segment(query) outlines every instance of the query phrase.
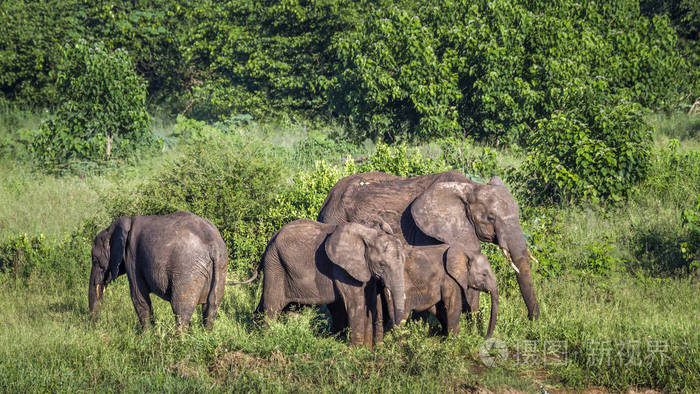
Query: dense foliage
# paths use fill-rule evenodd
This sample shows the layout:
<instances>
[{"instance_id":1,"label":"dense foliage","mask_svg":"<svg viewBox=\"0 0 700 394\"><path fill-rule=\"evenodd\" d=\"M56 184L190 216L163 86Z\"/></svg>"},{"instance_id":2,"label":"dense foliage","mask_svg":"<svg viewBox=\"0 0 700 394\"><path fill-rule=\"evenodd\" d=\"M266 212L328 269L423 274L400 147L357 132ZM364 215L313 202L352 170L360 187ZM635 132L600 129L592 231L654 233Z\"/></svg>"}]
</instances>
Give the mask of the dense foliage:
<instances>
[{"instance_id":1,"label":"dense foliage","mask_svg":"<svg viewBox=\"0 0 700 394\"><path fill-rule=\"evenodd\" d=\"M647 175L651 150L651 131L645 121L639 105L620 104L615 106L595 106L585 113L592 118L582 119L575 113L553 113L550 118L541 120L532 134L532 151L523 167L514 173L513 180L526 190L532 202L556 202L578 200L611 200L618 201L634 190L634 186Z\"/></svg>"},{"instance_id":2,"label":"dense foliage","mask_svg":"<svg viewBox=\"0 0 700 394\"><path fill-rule=\"evenodd\" d=\"M62 99L55 95L55 70L64 60L60 45L81 39L104 42L108 49L127 48L136 71L148 81L149 97L152 103L168 103L172 109L192 111L197 117L223 118L243 112L261 116L286 110L318 115L332 112L356 126L355 137L425 138L457 132L476 135L498 142L522 139L538 120L562 109L575 111L580 101L614 93L650 108L670 107L696 99L699 83L691 78L688 61L681 56L677 35L687 42L697 37L697 8L684 1L680 8L654 6L636 1L581 3L569 0L555 2L451 1L406 0L397 3L336 0L233 1L196 3L167 0L92 4L73 0L41 2L10 0L0 6L3 17L0 23L0 91L4 99L26 104L55 107ZM581 87L587 90L581 98L575 94Z\"/></svg>"},{"instance_id":3,"label":"dense foliage","mask_svg":"<svg viewBox=\"0 0 700 394\"><path fill-rule=\"evenodd\" d=\"M44 168L58 168L70 163L84 161L93 162L124 158L141 148L155 144L150 128L150 118L145 107L146 88L142 80L135 72L130 59L124 50L119 49L112 51L105 49L102 44L90 44L84 41L79 41L65 48L65 62L57 73L56 93L62 98L56 113L56 118L43 123L33 142L34 154Z\"/></svg>"}]
</instances>

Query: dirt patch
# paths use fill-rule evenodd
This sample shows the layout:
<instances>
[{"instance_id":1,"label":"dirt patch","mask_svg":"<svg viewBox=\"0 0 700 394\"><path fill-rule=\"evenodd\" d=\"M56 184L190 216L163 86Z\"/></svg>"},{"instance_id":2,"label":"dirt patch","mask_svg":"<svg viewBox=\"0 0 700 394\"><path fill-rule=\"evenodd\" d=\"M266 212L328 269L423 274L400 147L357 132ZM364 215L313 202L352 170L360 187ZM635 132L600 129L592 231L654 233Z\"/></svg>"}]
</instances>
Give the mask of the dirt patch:
<instances>
[{"instance_id":1,"label":"dirt patch","mask_svg":"<svg viewBox=\"0 0 700 394\"><path fill-rule=\"evenodd\" d=\"M172 365L170 365L168 369L177 376L182 378L195 379L199 378L204 372L204 370L202 366L190 362L189 356L183 359Z\"/></svg>"},{"instance_id":2,"label":"dirt patch","mask_svg":"<svg viewBox=\"0 0 700 394\"><path fill-rule=\"evenodd\" d=\"M290 363L310 360L310 354L296 354L291 357L285 355L277 350L273 351L268 358L257 357L250 355L238 350L230 350L226 348L218 347L215 352L215 356L213 362L209 365L208 370L210 376L219 382L223 382L229 379L234 380L242 374L250 371L265 372L272 370L278 370Z\"/></svg>"},{"instance_id":3,"label":"dirt patch","mask_svg":"<svg viewBox=\"0 0 700 394\"><path fill-rule=\"evenodd\" d=\"M215 379L221 381L230 378L236 379L244 370L257 370L266 366L270 361L258 357L254 357L240 351L232 351L220 348L216 350L214 360L209 367L209 374Z\"/></svg>"},{"instance_id":4,"label":"dirt patch","mask_svg":"<svg viewBox=\"0 0 700 394\"><path fill-rule=\"evenodd\" d=\"M547 391L554 394L584 393L585 394L607 394L611 392L603 387L590 387L582 390L562 389L552 389ZM651 389L646 389L640 388L638 389L629 389L623 393L628 394L659 394L663 392Z\"/></svg>"}]
</instances>

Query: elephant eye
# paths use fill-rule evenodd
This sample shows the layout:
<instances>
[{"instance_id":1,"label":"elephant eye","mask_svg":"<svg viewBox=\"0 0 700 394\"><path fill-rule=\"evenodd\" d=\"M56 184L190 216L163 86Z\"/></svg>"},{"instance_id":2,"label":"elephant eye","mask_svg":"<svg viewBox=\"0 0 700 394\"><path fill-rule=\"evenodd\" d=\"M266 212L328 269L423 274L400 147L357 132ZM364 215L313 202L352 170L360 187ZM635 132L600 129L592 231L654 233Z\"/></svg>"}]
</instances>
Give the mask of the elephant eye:
<instances>
[{"instance_id":1,"label":"elephant eye","mask_svg":"<svg viewBox=\"0 0 700 394\"><path fill-rule=\"evenodd\" d=\"M489 222L493 222L495 221L495 217L493 215L489 214L488 216L487 214L487 219Z\"/></svg>"}]
</instances>

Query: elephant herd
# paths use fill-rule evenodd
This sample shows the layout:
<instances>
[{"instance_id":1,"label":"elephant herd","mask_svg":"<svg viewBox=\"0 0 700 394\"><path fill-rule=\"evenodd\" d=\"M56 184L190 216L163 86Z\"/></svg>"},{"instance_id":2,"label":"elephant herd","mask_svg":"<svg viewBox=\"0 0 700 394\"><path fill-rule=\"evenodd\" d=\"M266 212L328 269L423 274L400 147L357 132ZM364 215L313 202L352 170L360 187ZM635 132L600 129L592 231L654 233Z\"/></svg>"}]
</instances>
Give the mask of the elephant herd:
<instances>
[{"instance_id":1,"label":"elephant herd","mask_svg":"<svg viewBox=\"0 0 700 394\"><path fill-rule=\"evenodd\" d=\"M539 309L533 289L530 260L536 261L529 251L520 224L517 204L500 179L494 176L487 185L473 182L457 171L440 173L408 178L377 172L355 174L341 179L330 190L315 221L303 219L286 224L269 241L258 269L249 280L230 284L250 283L263 271L263 289L257 312L274 319L290 303L327 305L332 317L332 330L336 332L350 327L350 343L370 346L383 338L384 330L406 319L413 311L417 316L436 315L445 334L458 334L460 313L479 311L479 291L491 294L491 312L486 337L492 336L497 319L498 293L495 275L481 249L481 241L498 244L515 272L531 320L538 319ZM203 324L211 328L225 290L228 259L227 249L216 227L207 220L187 212L177 212L169 215L121 217L96 236L92 250L92 268L89 280L89 310L97 318L104 290L112 280L126 273L135 310L143 327L152 324L151 292L170 302L178 325L186 328L197 305L202 304Z\"/></svg>"}]
</instances>

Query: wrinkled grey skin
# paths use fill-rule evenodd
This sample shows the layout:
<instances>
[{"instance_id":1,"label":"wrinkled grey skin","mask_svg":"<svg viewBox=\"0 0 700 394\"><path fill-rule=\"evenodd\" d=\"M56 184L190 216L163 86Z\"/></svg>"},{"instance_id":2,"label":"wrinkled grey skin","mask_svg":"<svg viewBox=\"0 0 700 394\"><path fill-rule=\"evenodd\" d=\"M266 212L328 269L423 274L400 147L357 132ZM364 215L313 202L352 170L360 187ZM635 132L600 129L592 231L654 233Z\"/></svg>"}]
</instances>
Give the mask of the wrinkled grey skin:
<instances>
[{"instance_id":1,"label":"wrinkled grey skin","mask_svg":"<svg viewBox=\"0 0 700 394\"><path fill-rule=\"evenodd\" d=\"M517 204L500 179L495 176L487 185L473 182L457 171L448 171L442 173L406 178L378 172L357 174L346 177L337 182L330 191L318 215L318 221L331 224L355 222L371 226L384 222L388 224L405 244L416 246L445 243L467 255L469 259L480 259L482 255L480 241L495 243L503 249L514 267L518 269L517 277L521 293L528 310L528 317L533 320L539 317L539 307L534 293L529 254L519 220L519 213ZM478 311L478 291L468 290L467 303L471 311Z\"/></svg>"},{"instance_id":2,"label":"wrinkled grey skin","mask_svg":"<svg viewBox=\"0 0 700 394\"><path fill-rule=\"evenodd\" d=\"M377 292L373 278L381 279L392 294L393 313L403 317L405 299L404 292L403 265L405 258L400 240L378 230L354 223L330 225L308 220L297 220L282 227L270 240L262 259L263 281L263 293L257 311L266 313L267 317L274 318L290 303L323 305L338 301L344 305L348 313L351 344L372 346L374 336L372 322L376 319L372 315Z\"/></svg>"},{"instance_id":3,"label":"wrinkled grey skin","mask_svg":"<svg viewBox=\"0 0 700 394\"><path fill-rule=\"evenodd\" d=\"M462 295L466 295L468 289L491 293L491 313L486 338L490 338L495 328L498 306L498 290L495 276L486 258L481 255L474 259L470 260L459 250L442 244L437 245L410 247L404 267L404 275L406 294L405 313L402 319L407 319L409 314L413 311L418 312L428 311L436 315L442 326L444 335L452 334L457 335L459 331L459 320L462 309ZM391 297L387 293L386 298ZM393 322L394 317L390 316Z\"/></svg>"},{"instance_id":4,"label":"wrinkled grey skin","mask_svg":"<svg viewBox=\"0 0 700 394\"><path fill-rule=\"evenodd\" d=\"M104 291L109 284L120 275L126 273L129 283L132 301L142 327L147 328L152 322L153 317L150 296L151 292L170 302L178 325L183 328L188 327L194 310L198 304L202 304L203 323L209 328L213 327L218 306L224 294L228 257L226 246L217 228L207 220L188 212L177 212L166 216L124 216L114 221L111 226L99 233L95 239L92 250L92 268L89 280L89 309L94 318L98 316Z\"/></svg>"}]
</instances>

